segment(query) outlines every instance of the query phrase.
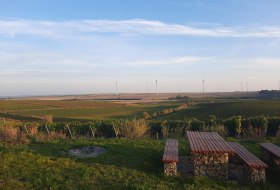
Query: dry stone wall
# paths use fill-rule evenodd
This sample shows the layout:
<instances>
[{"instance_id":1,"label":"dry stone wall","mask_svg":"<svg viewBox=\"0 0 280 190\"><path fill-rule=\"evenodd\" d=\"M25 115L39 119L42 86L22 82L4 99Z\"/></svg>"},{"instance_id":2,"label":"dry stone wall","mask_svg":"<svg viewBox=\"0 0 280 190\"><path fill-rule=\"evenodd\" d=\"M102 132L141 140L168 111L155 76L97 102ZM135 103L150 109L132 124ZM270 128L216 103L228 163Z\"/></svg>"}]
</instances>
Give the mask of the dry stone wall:
<instances>
[{"instance_id":1,"label":"dry stone wall","mask_svg":"<svg viewBox=\"0 0 280 190\"><path fill-rule=\"evenodd\" d=\"M221 153L223 154L216 153L212 153L214 154L193 154L191 155L191 159L194 165L194 176L207 176L212 178L225 180L228 179L228 162L229 160L228 153Z\"/></svg>"},{"instance_id":2,"label":"dry stone wall","mask_svg":"<svg viewBox=\"0 0 280 190\"><path fill-rule=\"evenodd\" d=\"M177 166L176 162L174 162L166 163L168 162L164 163L164 172L166 176L176 176L177 174Z\"/></svg>"},{"instance_id":3,"label":"dry stone wall","mask_svg":"<svg viewBox=\"0 0 280 190\"><path fill-rule=\"evenodd\" d=\"M231 156L229 162L230 162L229 167L229 179L237 180L239 182L249 182L254 184L255 183L263 183L267 180L266 179L265 169L250 168L250 167L246 165L244 161L240 159L236 154L235 156Z\"/></svg>"},{"instance_id":4,"label":"dry stone wall","mask_svg":"<svg viewBox=\"0 0 280 190\"><path fill-rule=\"evenodd\" d=\"M269 162L269 165L275 166L279 168L280 168L280 158L277 158L276 156L269 152L264 149L262 149L263 154L263 158L268 164Z\"/></svg>"}]
</instances>

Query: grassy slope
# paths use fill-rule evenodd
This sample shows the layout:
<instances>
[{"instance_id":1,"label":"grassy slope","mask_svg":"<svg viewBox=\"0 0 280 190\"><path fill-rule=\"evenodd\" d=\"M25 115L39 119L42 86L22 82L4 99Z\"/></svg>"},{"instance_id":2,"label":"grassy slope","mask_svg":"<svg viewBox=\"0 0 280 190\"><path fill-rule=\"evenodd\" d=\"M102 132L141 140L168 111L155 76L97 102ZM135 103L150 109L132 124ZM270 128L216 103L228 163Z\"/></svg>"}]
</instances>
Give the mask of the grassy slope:
<instances>
[{"instance_id":1,"label":"grassy slope","mask_svg":"<svg viewBox=\"0 0 280 190\"><path fill-rule=\"evenodd\" d=\"M263 189L264 187L260 186L241 186L233 182L223 182L202 178L190 178L184 179L168 177L163 176L163 165L161 160L163 152L164 144L164 140L153 140L149 139L143 140L113 139L99 139L95 141L84 140L61 142L55 142L25 145L21 145L9 146L0 144L0 189L110 189L207 189ZM103 155L97 158L79 159L73 158L66 155L67 150L72 147L82 146L80 145L98 145L106 148L107 152ZM180 154L184 155L188 152L186 142L182 139L180 142ZM244 142L246 146L258 151L256 143L252 144ZM271 189L277 189L277 184L268 183L265 187Z\"/></svg>"},{"instance_id":2,"label":"grassy slope","mask_svg":"<svg viewBox=\"0 0 280 190\"><path fill-rule=\"evenodd\" d=\"M178 120L186 118L194 117L200 119L207 119L209 115L213 114L217 116L218 119L228 118L235 115L240 115L246 117L250 117L258 115L262 115L279 116L280 114L280 101L258 100L251 100L235 101L230 100L226 101L216 101L204 103L199 103L186 109L158 118L160 119L164 119L168 120L173 119L178 119Z\"/></svg>"}]
</instances>

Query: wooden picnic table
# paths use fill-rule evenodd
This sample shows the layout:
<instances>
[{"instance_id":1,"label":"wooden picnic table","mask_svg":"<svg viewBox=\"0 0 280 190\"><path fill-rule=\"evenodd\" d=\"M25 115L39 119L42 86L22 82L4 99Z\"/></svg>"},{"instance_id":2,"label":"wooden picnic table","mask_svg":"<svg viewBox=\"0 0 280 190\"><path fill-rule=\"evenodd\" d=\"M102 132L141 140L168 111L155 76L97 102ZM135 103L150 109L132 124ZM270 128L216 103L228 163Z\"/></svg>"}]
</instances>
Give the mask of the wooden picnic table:
<instances>
[{"instance_id":1,"label":"wooden picnic table","mask_svg":"<svg viewBox=\"0 0 280 190\"><path fill-rule=\"evenodd\" d=\"M194 176L208 176L213 178L222 179L228 179L228 175L229 171L228 172L229 156L231 154L235 154L235 150L216 132L205 132L187 131L187 138L189 142L190 152L190 158L193 163L194 169Z\"/></svg>"},{"instance_id":2,"label":"wooden picnic table","mask_svg":"<svg viewBox=\"0 0 280 190\"><path fill-rule=\"evenodd\" d=\"M234 154L235 152L233 148L216 132L203 132L187 131L187 137L189 141L191 154L192 153L196 153L200 154L200 153L204 154L223 153L229 153Z\"/></svg>"}]
</instances>

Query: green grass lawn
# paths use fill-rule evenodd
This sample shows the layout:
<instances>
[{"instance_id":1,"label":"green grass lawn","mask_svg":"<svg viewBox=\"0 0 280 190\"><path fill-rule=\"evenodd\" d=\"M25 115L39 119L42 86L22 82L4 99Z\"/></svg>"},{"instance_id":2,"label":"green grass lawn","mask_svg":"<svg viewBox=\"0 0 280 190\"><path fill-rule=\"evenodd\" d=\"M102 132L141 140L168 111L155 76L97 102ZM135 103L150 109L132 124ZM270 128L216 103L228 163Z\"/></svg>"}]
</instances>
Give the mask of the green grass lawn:
<instances>
[{"instance_id":1,"label":"green grass lawn","mask_svg":"<svg viewBox=\"0 0 280 190\"><path fill-rule=\"evenodd\" d=\"M26 145L8 145L0 144L0 189L277 189L280 183L270 182L263 186L252 186L240 185L235 182L224 182L198 177L194 178L166 177L163 174L163 168L162 157L165 140L144 139L140 140L118 139L98 139L94 141L90 140L78 140L74 141L70 140L39 143L33 143ZM106 153L96 158L88 158L80 159L68 156L67 151L73 147L83 146L84 145L92 145L101 146L106 149ZM188 147L185 139L180 139L180 146L179 155L185 155L188 153ZM252 143L244 141L242 144L258 153L259 152L257 143Z\"/></svg>"}]
</instances>

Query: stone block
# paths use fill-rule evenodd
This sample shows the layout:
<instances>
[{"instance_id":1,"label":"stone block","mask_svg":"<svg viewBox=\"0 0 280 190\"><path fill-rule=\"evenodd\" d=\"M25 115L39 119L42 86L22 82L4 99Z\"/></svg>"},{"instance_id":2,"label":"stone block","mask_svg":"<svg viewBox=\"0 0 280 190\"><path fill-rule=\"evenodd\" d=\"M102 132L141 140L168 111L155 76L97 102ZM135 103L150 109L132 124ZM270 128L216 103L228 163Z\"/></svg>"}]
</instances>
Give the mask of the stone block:
<instances>
[{"instance_id":1,"label":"stone block","mask_svg":"<svg viewBox=\"0 0 280 190\"><path fill-rule=\"evenodd\" d=\"M177 166L176 162L173 162L169 163L164 163L164 172L166 176L176 176L177 174Z\"/></svg>"}]
</instances>

